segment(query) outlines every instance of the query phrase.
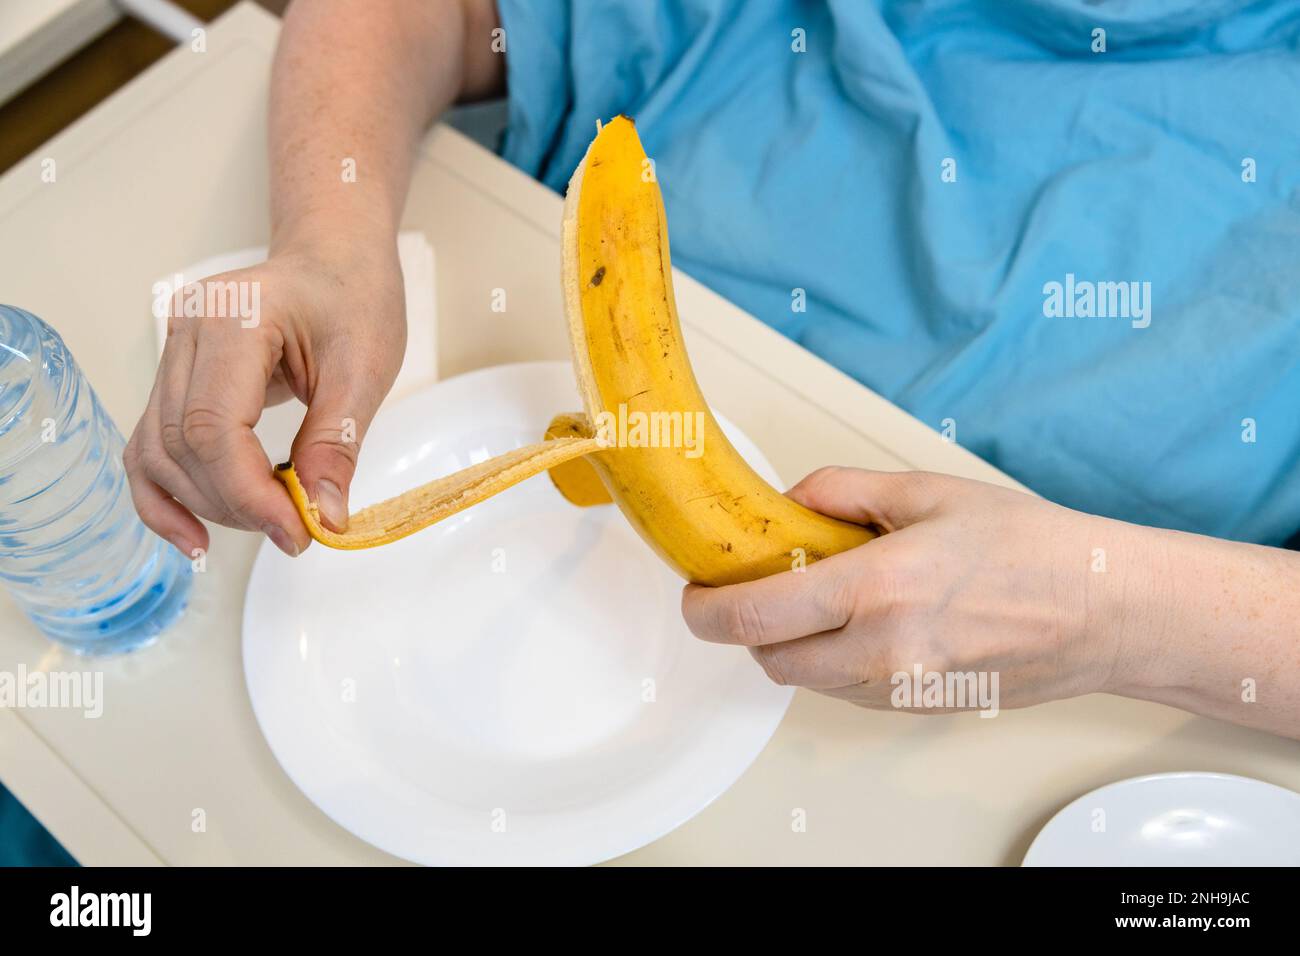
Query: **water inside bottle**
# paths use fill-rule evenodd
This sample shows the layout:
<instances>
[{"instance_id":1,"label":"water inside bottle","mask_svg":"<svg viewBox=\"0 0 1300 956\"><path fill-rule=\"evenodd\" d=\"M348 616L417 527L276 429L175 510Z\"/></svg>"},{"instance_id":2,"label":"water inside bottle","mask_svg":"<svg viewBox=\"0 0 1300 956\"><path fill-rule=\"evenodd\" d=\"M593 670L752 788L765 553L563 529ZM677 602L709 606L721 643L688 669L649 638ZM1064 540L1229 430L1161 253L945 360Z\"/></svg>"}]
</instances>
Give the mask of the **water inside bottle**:
<instances>
[{"instance_id":1,"label":"water inside bottle","mask_svg":"<svg viewBox=\"0 0 1300 956\"><path fill-rule=\"evenodd\" d=\"M59 336L48 325L24 310L0 305L0 582L40 630L66 648L84 654L117 654L150 643L184 611L192 583L190 561L143 526L132 505L122 462L124 441Z\"/></svg>"}]
</instances>

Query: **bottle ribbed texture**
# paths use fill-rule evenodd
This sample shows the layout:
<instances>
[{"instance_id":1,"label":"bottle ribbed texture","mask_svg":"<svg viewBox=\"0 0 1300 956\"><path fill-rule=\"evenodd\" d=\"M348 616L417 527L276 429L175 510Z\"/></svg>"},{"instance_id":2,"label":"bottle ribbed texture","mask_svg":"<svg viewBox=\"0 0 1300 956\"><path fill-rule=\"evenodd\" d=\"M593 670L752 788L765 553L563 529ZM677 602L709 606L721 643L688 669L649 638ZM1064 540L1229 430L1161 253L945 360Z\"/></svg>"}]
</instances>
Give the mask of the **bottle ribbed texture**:
<instances>
[{"instance_id":1,"label":"bottle ribbed texture","mask_svg":"<svg viewBox=\"0 0 1300 956\"><path fill-rule=\"evenodd\" d=\"M124 441L56 331L25 310L0 305L0 582L38 627L65 646L83 653L114 653L147 643L180 614L190 587L190 561L145 528L134 511L122 462Z\"/></svg>"}]
</instances>

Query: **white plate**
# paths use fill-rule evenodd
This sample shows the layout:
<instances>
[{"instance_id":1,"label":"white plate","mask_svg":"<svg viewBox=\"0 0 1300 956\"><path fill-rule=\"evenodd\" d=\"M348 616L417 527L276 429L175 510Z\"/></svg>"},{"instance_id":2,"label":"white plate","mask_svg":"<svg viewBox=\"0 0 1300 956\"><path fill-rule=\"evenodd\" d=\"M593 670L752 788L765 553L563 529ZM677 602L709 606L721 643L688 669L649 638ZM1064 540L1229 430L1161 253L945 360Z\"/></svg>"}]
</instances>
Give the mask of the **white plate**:
<instances>
[{"instance_id":1,"label":"white plate","mask_svg":"<svg viewBox=\"0 0 1300 956\"><path fill-rule=\"evenodd\" d=\"M1136 777L1100 788L1069 804L1047 823L1029 848L1023 863L1027 866L1300 866L1300 794L1253 779L1225 774L1183 772Z\"/></svg>"},{"instance_id":2,"label":"white plate","mask_svg":"<svg viewBox=\"0 0 1300 956\"><path fill-rule=\"evenodd\" d=\"M645 845L693 817L733 783L763 749L786 711L793 690L772 685L744 650L699 642L680 621L680 581L647 547L613 506L579 510L562 499L545 476L537 476L468 511L385 548L341 553L315 545L294 561L264 542L253 569L245 602L243 650L247 685L258 722L278 762L307 797L344 828L392 854L425 864L585 864L606 860ZM369 433L351 498L355 508L539 438L553 413L581 408L568 363L548 362L493 367L450 379L381 412ZM777 477L750 441L722 421L737 450L769 481Z\"/></svg>"}]
</instances>

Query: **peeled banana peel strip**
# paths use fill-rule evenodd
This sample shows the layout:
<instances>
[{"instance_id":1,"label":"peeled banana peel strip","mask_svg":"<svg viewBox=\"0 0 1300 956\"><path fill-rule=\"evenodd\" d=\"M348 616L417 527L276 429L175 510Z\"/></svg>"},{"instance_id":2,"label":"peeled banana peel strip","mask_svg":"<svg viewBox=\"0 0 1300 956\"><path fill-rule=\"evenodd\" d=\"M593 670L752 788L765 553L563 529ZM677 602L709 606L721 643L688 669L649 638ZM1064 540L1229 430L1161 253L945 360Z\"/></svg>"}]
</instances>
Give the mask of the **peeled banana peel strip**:
<instances>
[{"instance_id":1,"label":"peeled banana peel strip","mask_svg":"<svg viewBox=\"0 0 1300 956\"><path fill-rule=\"evenodd\" d=\"M333 532L322 523L317 504L309 498L291 462L277 466L275 475L285 486L312 539L331 548L353 550L369 548L399 540L501 492L525 479L598 449L600 443L594 438L562 438L524 446L410 490L398 496L365 508L351 515L345 532Z\"/></svg>"},{"instance_id":2,"label":"peeled banana peel strip","mask_svg":"<svg viewBox=\"0 0 1300 956\"><path fill-rule=\"evenodd\" d=\"M739 455L718 426L697 384L681 334L672 285L667 223L659 187L631 119L620 116L603 125L572 177L564 202L561 275L574 369L585 414L556 416L547 432L548 441L518 449L354 514L344 534L325 529L290 464L277 469L313 539L333 548L364 548L397 540L547 469L561 494L578 506L613 502L660 557L687 580L716 587L791 570L873 539L875 531L809 511L765 482ZM617 411L619 415L665 415L700 423L700 447L636 447L602 443L595 426Z\"/></svg>"}]
</instances>

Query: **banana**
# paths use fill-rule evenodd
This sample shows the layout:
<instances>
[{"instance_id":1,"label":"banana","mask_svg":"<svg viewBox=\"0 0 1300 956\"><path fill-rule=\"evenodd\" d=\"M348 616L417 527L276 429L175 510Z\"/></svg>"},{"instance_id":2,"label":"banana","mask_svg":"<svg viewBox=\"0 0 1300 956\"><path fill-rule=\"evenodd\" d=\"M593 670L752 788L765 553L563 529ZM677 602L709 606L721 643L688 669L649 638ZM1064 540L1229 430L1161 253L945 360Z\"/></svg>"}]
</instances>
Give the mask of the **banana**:
<instances>
[{"instance_id":1,"label":"banana","mask_svg":"<svg viewBox=\"0 0 1300 956\"><path fill-rule=\"evenodd\" d=\"M631 119L619 116L603 126L568 183L562 228L562 281L576 376L586 412L592 423L622 426L622 422L661 422L659 433L674 431L680 416L679 437L685 437L691 423L700 447L608 447L587 457L627 519L670 566L690 582L718 586L769 575L861 544L873 538L872 531L809 511L767 484L734 449L714 419L696 381L681 335L672 286L667 222L658 184Z\"/></svg>"},{"instance_id":2,"label":"banana","mask_svg":"<svg viewBox=\"0 0 1300 956\"><path fill-rule=\"evenodd\" d=\"M324 528L290 464L277 468L312 538L334 548L365 548L403 537L545 469L567 500L583 506L613 501L658 555L688 581L713 586L740 582L795 568L872 540L876 532L807 510L766 483L739 455L718 426L698 386L682 340L673 293L666 218L658 184L632 121L620 115L602 127L569 182L562 224L562 282L574 368L585 413L556 416L547 431L547 440L487 461L355 514L343 534Z\"/></svg>"},{"instance_id":3,"label":"banana","mask_svg":"<svg viewBox=\"0 0 1300 956\"><path fill-rule=\"evenodd\" d=\"M580 507L587 507L612 503L613 499L606 488L600 475L585 457L577 457L550 468L548 474L558 491L571 503ZM591 427L584 413L565 413L554 417L545 434L546 439L581 438L591 437Z\"/></svg>"}]
</instances>

